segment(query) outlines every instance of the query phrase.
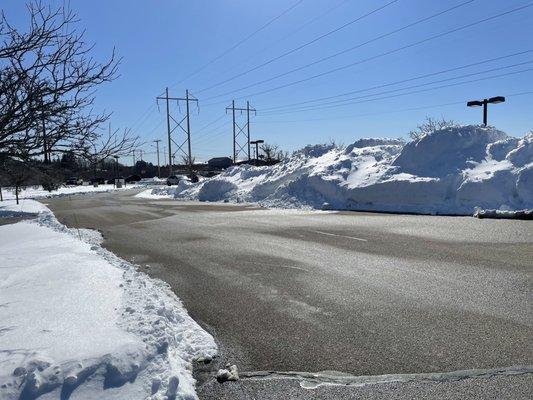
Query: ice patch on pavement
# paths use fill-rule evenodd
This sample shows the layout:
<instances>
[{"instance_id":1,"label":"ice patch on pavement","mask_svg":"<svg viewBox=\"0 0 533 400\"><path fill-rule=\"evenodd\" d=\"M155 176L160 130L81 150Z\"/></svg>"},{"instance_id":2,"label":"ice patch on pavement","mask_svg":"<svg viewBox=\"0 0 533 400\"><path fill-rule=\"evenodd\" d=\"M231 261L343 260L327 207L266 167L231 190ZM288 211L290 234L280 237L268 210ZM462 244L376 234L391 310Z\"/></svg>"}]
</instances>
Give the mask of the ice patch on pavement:
<instances>
[{"instance_id":1,"label":"ice patch on pavement","mask_svg":"<svg viewBox=\"0 0 533 400\"><path fill-rule=\"evenodd\" d=\"M26 200L15 209L20 213L40 211L38 219L0 226L0 258L3 264L0 273L0 399L66 398L97 399L103 398L132 399L196 399L192 374L192 361L199 357L213 357L216 353L216 346L212 337L193 321L166 283L150 278L128 263L101 247L101 234L88 230L71 230L60 224L47 208L32 200ZM15 206L3 204L0 213Z\"/></svg>"},{"instance_id":2,"label":"ice patch on pavement","mask_svg":"<svg viewBox=\"0 0 533 400\"><path fill-rule=\"evenodd\" d=\"M515 376L520 375L533 374L533 366L529 365L519 365L515 366L489 369L476 369L429 373L394 374L357 376L346 373L335 371L310 372L288 371L264 371L242 372L240 378L246 380L298 380L302 388L312 390L324 385L359 386L375 385L396 382L402 383L409 382L451 382L466 379L488 379L497 376Z\"/></svg>"},{"instance_id":3,"label":"ice patch on pavement","mask_svg":"<svg viewBox=\"0 0 533 400\"><path fill-rule=\"evenodd\" d=\"M492 127L470 125L450 127L428 134L408 143L395 139L361 139L344 148L332 145L307 146L279 164L260 167L245 165L231 167L218 176L181 187L164 188L143 192L140 197L256 203L269 207L355 210L472 215L477 208L501 210L533 209L533 133L520 138L513 138Z\"/></svg>"}]
</instances>

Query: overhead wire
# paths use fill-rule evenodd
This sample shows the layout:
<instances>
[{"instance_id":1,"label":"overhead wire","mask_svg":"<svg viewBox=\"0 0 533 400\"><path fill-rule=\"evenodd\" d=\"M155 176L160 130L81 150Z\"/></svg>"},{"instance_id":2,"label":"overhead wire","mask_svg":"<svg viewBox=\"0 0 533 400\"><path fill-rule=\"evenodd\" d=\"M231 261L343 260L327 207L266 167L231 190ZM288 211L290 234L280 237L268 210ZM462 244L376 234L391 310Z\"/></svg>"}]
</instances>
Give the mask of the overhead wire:
<instances>
[{"instance_id":1,"label":"overhead wire","mask_svg":"<svg viewBox=\"0 0 533 400\"><path fill-rule=\"evenodd\" d=\"M384 100L397 97L425 92L449 87L491 79L508 76L514 75L526 72L533 71L533 68L529 68L527 69L501 74L460 82L424 89L403 93L392 95L357 101L351 101L341 105L329 105L313 108L309 108L305 110L292 111L272 113L267 115L276 115L289 113L304 112L313 111L317 109L325 109L335 107L340 107L349 105L358 104L380 100Z\"/></svg>"},{"instance_id":2,"label":"overhead wire","mask_svg":"<svg viewBox=\"0 0 533 400\"><path fill-rule=\"evenodd\" d=\"M247 41L279 19L291 11L303 2L303 0L298 0L289 7L283 11L279 14L269 20L264 24L220 54L209 61L171 86L173 87L178 85L182 83L188 79L194 76L208 67Z\"/></svg>"},{"instance_id":3,"label":"overhead wire","mask_svg":"<svg viewBox=\"0 0 533 400\"><path fill-rule=\"evenodd\" d=\"M197 92L200 93L207 91L245 75L258 69L270 64L313 44L337 32L382 10L401 0L393 0L368 12L346 23L315 38L305 43L268 60L246 71L237 74L231 77L205 88L204 88ZM476 0L468 0L472 2Z\"/></svg>"},{"instance_id":4,"label":"overhead wire","mask_svg":"<svg viewBox=\"0 0 533 400\"><path fill-rule=\"evenodd\" d=\"M504 66L496 67L485 70L462 75L419 84L385 91L381 92L377 94L373 93L365 95L345 99L341 99L308 106L302 106L282 110L288 113L295 112L311 110L320 109L326 106L333 105L342 106L342 103L369 97L401 91L435 84L445 82L452 80L460 79L487 73L529 64L533 64L533 59L528 61L522 62ZM262 113L266 115L278 114L276 111Z\"/></svg>"},{"instance_id":5,"label":"overhead wire","mask_svg":"<svg viewBox=\"0 0 533 400\"><path fill-rule=\"evenodd\" d=\"M320 19L323 18L343 5L349 2L351 0L342 0L333 6L329 8L325 11L314 17L296 28L285 35L277 39L270 42L266 45L258 50L253 52L250 56L249 54L244 61L239 61L227 70L232 70L238 65L246 64L250 61L255 61L256 56L264 54L265 51L275 45L287 39L303 29L308 26Z\"/></svg>"},{"instance_id":6,"label":"overhead wire","mask_svg":"<svg viewBox=\"0 0 533 400\"><path fill-rule=\"evenodd\" d=\"M284 109L291 107L333 99L346 96L353 94L396 85L443 74L484 64L509 58L526 54L533 52L533 48L529 50L522 51L493 58L485 59L480 61L446 69L409 78L373 86L366 88L353 90L339 94L321 97L299 102L285 104L273 107L262 108L262 112L266 112L278 109Z\"/></svg>"},{"instance_id":7,"label":"overhead wire","mask_svg":"<svg viewBox=\"0 0 533 400\"><path fill-rule=\"evenodd\" d=\"M390 114L393 113L400 113L404 112L421 110L425 109L438 108L455 105L465 104L465 100L461 100L459 101L436 104L424 106L390 110L383 112L378 112L359 114L352 114L348 115L334 116L315 118L307 118L295 120L280 120L256 121L255 124L266 124L277 123L281 124L286 123L294 123L311 122L328 120L349 119L361 117ZM529 90L523 92L506 94L506 98L516 97L529 94L533 94L533 90Z\"/></svg>"},{"instance_id":8,"label":"overhead wire","mask_svg":"<svg viewBox=\"0 0 533 400\"><path fill-rule=\"evenodd\" d=\"M431 36L403 46L366 58L317 74L295 81L284 84L268 89L238 97L236 99L261 95L289 87L321 77L370 61L408 49L416 46L451 34L487 22L533 6L533 2L526 4L526 5L508 10L459 27L437 34ZM206 101L230 94L234 92L230 92L213 96L203 100ZM220 102L210 104L220 104Z\"/></svg>"}]
</instances>

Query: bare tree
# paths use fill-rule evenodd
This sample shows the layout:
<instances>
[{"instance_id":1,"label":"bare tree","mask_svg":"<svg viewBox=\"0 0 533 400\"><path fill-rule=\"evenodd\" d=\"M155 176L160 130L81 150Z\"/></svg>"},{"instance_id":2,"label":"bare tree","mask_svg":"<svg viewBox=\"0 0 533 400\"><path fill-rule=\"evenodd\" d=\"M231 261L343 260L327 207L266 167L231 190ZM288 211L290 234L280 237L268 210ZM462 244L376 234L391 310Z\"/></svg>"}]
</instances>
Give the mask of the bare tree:
<instances>
[{"instance_id":1,"label":"bare tree","mask_svg":"<svg viewBox=\"0 0 533 400\"><path fill-rule=\"evenodd\" d=\"M189 179L193 182L197 182L198 181L198 177L194 168L194 164L196 159L194 156L189 157L185 155L183 155L181 159L183 164L186 165L188 175Z\"/></svg>"},{"instance_id":2,"label":"bare tree","mask_svg":"<svg viewBox=\"0 0 533 400\"><path fill-rule=\"evenodd\" d=\"M96 173L97 166L108 158L115 156L126 156L132 153L132 151L141 145L138 137L131 135L131 131L128 129L121 130L117 129L104 134L89 129L83 136L83 139L71 144L70 148L73 149L73 153L77 155L88 163Z\"/></svg>"},{"instance_id":3,"label":"bare tree","mask_svg":"<svg viewBox=\"0 0 533 400\"><path fill-rule=\"evenodd\" d=\"M38 1L27 4L30 22L27 32L22 32L10 24L3 11L0 17L0 154L21 160L38 156L44 156L46 161L50 152L62 152L74 149L84 149L84 143L94 141L97 134L96 127L108 118L109 114L94 114L91 108L94 101L95 89L98 85L113 80L117 75L118 61L115 56L114 49L108 60L102 63L94 60L90 55L93 46L87 45L84 39L84 34L76 29L77 17L72 12L61 7L53 9Z\"/></svg>"},{"instance_id":4,"label":"bare tree","mask_svg":"<svg viewBox=\"0 0 533 400\"><path fill-rule=\"evenodd\" d=\"M442 116L440 120L427 116L425 120L422 124L418 125L416 129L409 132L409 135L412 140L416 140L420 139L423 135L429 134L435 131L450 127L456 126L457 124L454 120L446 120Z\"/></svg>"},{"instance_id":5,"label":"bare tree","mask_svg":"<svg viewBox=\"0 0 533 400\"><path fill-rule=\"evenodd\" d=\"M16 204L19 204L19 196L28 179L31 177L34 172L33 168L29 164L14 160L9 160L4 163L1 177L0 178L5 185L14 188L14 191L16 200Z\"/></svg>"},{"instance_id":6,"label":"bare tree","mask_svg":"<svg viewBox=\"0 0 533 400\"><path fill-rule=\"evenodd\" d=\"M279 150L279 146L271 144L265 143L261 145L261 150L264 152L266 161L270 161L273 160L278 154Z\"/></svg>"}]
</instances>

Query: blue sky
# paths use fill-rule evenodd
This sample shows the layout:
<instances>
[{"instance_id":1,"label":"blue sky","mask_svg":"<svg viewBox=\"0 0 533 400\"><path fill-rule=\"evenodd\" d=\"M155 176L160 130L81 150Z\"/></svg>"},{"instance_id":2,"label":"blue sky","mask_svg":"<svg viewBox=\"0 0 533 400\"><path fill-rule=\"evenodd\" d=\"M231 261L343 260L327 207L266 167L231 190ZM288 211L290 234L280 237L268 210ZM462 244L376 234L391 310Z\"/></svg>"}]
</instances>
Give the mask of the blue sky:
<instances>
[{"instance_id":1,"label":"blue sky","mask_svg":"<svg viewBox=\"0 0 533 400\"><path fill-rule=\"evenodd\" d=\"M399 0L390 4L391 0L200 0L191 1L70 0L70 6L78 15L87 40L95 43L94 56L103 59L115 48L122 59L119 79L98 89L96 108L112 111L111 125L117 128L130 127L146 141L162 139L161 148L166 145L166 122L163 102L157 108L155 99L168 86L172 96L184 97L186 88L199 99L199 111L194 106L191 117L193 154L200 160L232 153L231 115L224 115L234 96L238 106L245 106L247 99L258 111L252 119L252 138L262 138L288 151L310 144L334 141L347 144L361 137L403 137L427 116L451 118L462 123L479 123L482 116L481 109L466 108L465 101L499 95L507 96L507 102L489 108L489 123L513 135L522 135L533 127L533 62L533 6L400 50L404 47L440 34L531 3L524 0L475 0L463 5L467 0ZM276 61L217 86L211 87L317 38L380 7L382 9ZM15 24L24 26L27 17L22 0L4 0L1 7ZM485 61L480 64L394 85L388 84ZM353 50L291 73L287 72L355 46ZM232 47L292 6L291 10L230 51ZM391 32L455 6L453 10L395 33ZM154 148L149 143L144 146L144 160L155 161ZM300 105L296 103L347 93L355 94ZM184 105L171 107L177 118L184 112ZM350 64L355 64L335 72L327 72ZM190 75L210 62L201 72ZM52 4L63 4L63 0L54 0ZM280 74L284 76L261 83ZM344 103L333 101L353 99Z\"/></svg>"}]
</instances>

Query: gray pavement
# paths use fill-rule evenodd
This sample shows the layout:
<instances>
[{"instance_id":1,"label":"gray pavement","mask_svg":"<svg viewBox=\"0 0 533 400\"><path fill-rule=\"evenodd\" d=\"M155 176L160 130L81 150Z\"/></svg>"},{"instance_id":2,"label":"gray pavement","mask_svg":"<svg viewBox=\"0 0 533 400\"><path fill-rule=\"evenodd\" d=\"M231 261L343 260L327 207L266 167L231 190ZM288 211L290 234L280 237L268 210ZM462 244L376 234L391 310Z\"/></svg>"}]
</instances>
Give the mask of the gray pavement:
<instances>
[{"instance_id":1,"label":"gray pavement","mask_svg":"<svg viewBox=\"0 0 533 400\"><path fill-rule=\"evenodd\" d=\"M530 330L532 326L530 280L533 269L533 224L529 221L480 220L468 217L441 217L360 213L330 213L258 209L246 206L138 199L127 192L44 199L62 223L69 226L99 229L103 233L106 247L120 256L139 264L144 271L169 283L195 319L215 336L221 349L220 359L212 368L227 362L236 363L241 371L338 371L355 375L370 375L436 372L533 364ZM200 393L205 398L224 398L241 386L264 393L242 398L278 398L268 395L270 386L280 388L280 382L308 397L310 393L293 381L275 380L273 384L268 380L244 380L237 384L218 385L210 379L201 386ZM507 378L498 377L491 380L502 382ZM525 387L518 384L517 396ZM325 389L312 390L313 396Z\"/></svg>"}]
</instances>

